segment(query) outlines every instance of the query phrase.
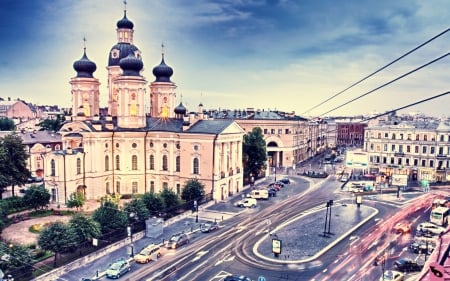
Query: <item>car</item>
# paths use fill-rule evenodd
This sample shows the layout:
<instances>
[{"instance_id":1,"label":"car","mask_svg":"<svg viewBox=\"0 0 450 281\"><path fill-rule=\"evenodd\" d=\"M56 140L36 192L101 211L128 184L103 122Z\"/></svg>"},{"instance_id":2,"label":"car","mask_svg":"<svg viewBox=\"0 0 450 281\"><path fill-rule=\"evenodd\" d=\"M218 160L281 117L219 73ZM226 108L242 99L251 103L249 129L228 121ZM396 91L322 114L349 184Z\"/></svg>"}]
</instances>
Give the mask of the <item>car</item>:
<instances>
[{"instance_id":1,"label":"car","mask_svg":"<svg viewBox=\"0 0 450 281\"><path fill-rule=\"evenodd\" d=\"M397 270L401 272L408 272L421 271L423 267L424 266L417 263L417 262L410 259L404 258L400 259L399 259L394 262L394 265Z\"/></svg>"},{"instance_id":2,"label":"car","mask_svg":"<svg viewBox=\"0 0 450 281\"><path fill-rule=\"evenodd\" d=\"M417 231L419 235L420 236L425 235L428 233L432 235L439 235L443 234L446 230L446 228L439 226L429 222L422 222L424 223L420 223L417 227Z\"/></svg>"},{"instance_id":3,"label":"car","mask_svg":"<svg viewBox=\"0 0 450 281\"><path fill-rule=\"evenodd\" d=\"M243 275L229 275L225 277L224 281L251 281L253 280L248 277Z\"/></svg>"},{"instance_id":4,"label":"car","mask_svg":"<svg viewBox=\"0 0 450 281\"><path fill-rule=\"evenodd\" d=\"M410 232L412 227L412 223L407 221L401 221L394 225L393 229L395 232L403 234L408 233Z\"/></svg>"},{"instance_id":5,"label":"car","mask_svg":"<svg viewBox=\"0 0 450 281\"><path fill-rule=\"evenodd\" d=\"M256 208L257 204L257 203L256 199L252 198L244 198L236 203L236 206L239 207L244 208L242 207L252 208Z\"/></svg>"},{"instance_id":6,"label":"car","mask_svg":"<svg viewBox=\"0 0 450 281\"><path fill-rule=\"evenodd\" d=\"M134 261L137 263L147 263L151 261L152 260L159 258L161 255L161 249L159 245L151 244L150 244L139 252L138 254L134 256Z\"/></svg>"},{"instance_id":7,"label":"car","mask_svg":"<svg viewBox=\"0 0 450 281\"><path fill-rule=\"evenodd\" d=\"M267 186L270 187L274 188L278 191L280 191L281 187L278 183L271 183Z\"/></svg>"},{"instance_id":8,"label":"car","mask_svg":"<svg viewBox=\"0 0 450 281\"><path fill-rule=\"evenodd\" d=\"M129 262L126 260L124 259L120 259L110 265L106 271L106 277L109 278L118 279L118 278L131 270L131 266Z\"/></svg>"},{"instance_id":9,"label":"car","mask_svg":"<svg viewBox=\"0 0 450 281\"><path fill-rule=\"evenodd\" d=\"M284 183L280 181L276 181L275 184L277 184L281 187L279 188L284 188L285 183L284 185Z\"/></svg>"},{"instance_id":10,"label":"car","mask_svg":"<svg viewBox=\"0 0 450 281\"><path fill-rule=\"evenodd\" d=\"M206 222L201 224L200 227L201 232L205 233L209 233L210 232L218 229L219 227L218 223L215 221L208 221Z\"/></svg>"},{"instance_id":11,"label":"car","mask_svg":"<svg viewBox=\"0 0 450 281\"><path fill-rule=\"evenodd\" d=\"M284 179L283 177L280 181L281 183L286 184L290 184L291 182L291 180L289 178L285 177Z\"/></svg>"},{"instance_id":12,"label":"car","mask_svg":"<svg viewBox=\"0 0 450 281\"><path fill-rule=\"evenodd\" d=\"M184 233L179 233L174 235L167 241L166 246L166 248L171 249L175 249L179 247L189 243L190 241L188 236Z\"/></svg>"},{"instance_id":13,"label":"car","mask_svg":"<svg viewBox=\"0 0 450 281\"><path fill-rule=\"evenodd\" d=\"M267 187L267 189L269 197L276 197L277 193L277 190L275 188L271 187Z\"/></svg>"},{"instance_id":14,"label":"car","mask_svg":"<svg viewBox=\"0 0 450 281\"><path fill-rule=\"evenodd\" d=\"M417 241L410 244L409 248L411 252L418 254L422 253L426 253L427 247L428 249L428 250L427 254L431 254L433 251L435 246L434 245L430 243L420 242Z\"/></svg>"},{"instance_id":15,"label":"car","mask_svg":"<svg viewBox=\"0 0 450 281\"><path fill-rule=\"evenodd\" d=\"M403 281L404 279L404 274L398 271L392 270L386 270L382 276L381 276L379 280L382 281Z\"/></svg>"}]
</instances>

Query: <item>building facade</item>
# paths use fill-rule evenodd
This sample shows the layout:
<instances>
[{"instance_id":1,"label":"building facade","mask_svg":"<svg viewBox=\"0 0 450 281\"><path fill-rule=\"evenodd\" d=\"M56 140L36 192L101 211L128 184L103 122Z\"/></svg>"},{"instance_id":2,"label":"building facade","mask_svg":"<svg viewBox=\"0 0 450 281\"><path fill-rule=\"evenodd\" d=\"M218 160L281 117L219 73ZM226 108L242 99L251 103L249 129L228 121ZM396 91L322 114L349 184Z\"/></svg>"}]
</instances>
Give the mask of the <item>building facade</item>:
<instances>
[{"instance_id":1,"label":"building facade","mask_svg":"<svg viewBox=\"0 0 450 281\"><path fill-rule=\"evenodd\" d=\"M77 74L70 81L73 104L71 120L65 123L60 130L62 141L62 149L55 151L50 151L43 155L45 162L45 183L52 195L52 201L64 204L73 192L83 192L87 199L97 199L108 194L141 194L147 192L160 192L166 187L180 195L185 182L192 179L197 179L205 185L205 194L216 200L225 200L230 196L241 190L243 185L242 150L243 129L233 120L212 120L207 118L200 112L187 114L187 110L181 102L175 107L176 93L176 85L171 79L174 70L165 63L164 52L160 64L153 68L154 81L149 84L143 75L143 63L141 52L134 44L134 24L126 17L126 10L122 19L117 22L117 34L118 42L110 49L108 63L108 114L104 116L99 106L100 82L93 74L96 69L96 64L88 59L85 48L81 59L74 62L73 67Z\"/></svg>"}]
</instances>

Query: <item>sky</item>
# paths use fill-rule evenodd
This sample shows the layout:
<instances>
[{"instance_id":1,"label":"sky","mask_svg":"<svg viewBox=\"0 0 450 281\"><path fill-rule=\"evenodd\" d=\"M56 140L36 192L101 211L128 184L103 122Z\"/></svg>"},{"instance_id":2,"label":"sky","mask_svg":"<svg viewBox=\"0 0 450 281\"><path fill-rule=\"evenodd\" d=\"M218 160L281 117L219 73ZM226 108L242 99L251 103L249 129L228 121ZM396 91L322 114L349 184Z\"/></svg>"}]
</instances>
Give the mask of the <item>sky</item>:
<instances>
[{"instance_id":1,"label":"sky","mask_svg":"<svg viewBox=\"0 0 450 281\"><path fill-rule=\"evenodd\" d=\"M0 97L24 100L34 104L70 107L72 103L69 80L76 75L72 64L82 57L84 44L89 59L96 63L98 69L93 75L100 80L101 106L107 106L107 59L112 46L117 43L116 24L122 17L126 6L127 18L134 23L134 43L142 53L144 65L143 75L149 83L155 80L151 70L160 63L163 42L165 62L175 70L171 80L177 84L177 103L182 101L189 111L196 111L201 102L205 109L242 109L279 110L303 116L347 116L392 110L450 91L449 60L450 32L444 32L449 28L450 4L445 0L340 0L151 0L128 0L126 5L120 0L2 0L0 12L0 54ZM404 113L418 112L435 116L447 116L450 94L404 109ZM338 93L442 32L441 36L370 78L342 93ZM418 70L412 71L443 56L444 57ZM366 95L354 101L348 102L362 95Z\"/></svg>"}]
</instances>

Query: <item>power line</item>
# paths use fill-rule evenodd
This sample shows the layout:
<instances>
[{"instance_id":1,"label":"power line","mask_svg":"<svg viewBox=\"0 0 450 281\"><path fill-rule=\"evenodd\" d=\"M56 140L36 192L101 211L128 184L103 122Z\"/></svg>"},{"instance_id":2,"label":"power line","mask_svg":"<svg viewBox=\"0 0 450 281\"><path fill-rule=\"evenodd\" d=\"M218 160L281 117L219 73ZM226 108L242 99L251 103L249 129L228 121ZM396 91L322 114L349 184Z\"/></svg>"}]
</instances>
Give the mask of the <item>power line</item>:
<instances>
[{"instance_id":1,"label":"power line","mask_svg":"<svg viewBox=\"0 0 450 281\"><path fill-rule=\"evenodd\" d=\"M302 113L301 115L303 115L320 106L327 102L343 93L364 81L381 71L385 69L393 64L398 61L399 61L407 56L412 53L424 46L441 36L450 31L450 27L437 35L409 51L403 55L382 67L354 83L337 93L332 96L324 101Z\"/></svg>"},{"instance_id":2,"label":"power line","mask_svg":"<svg viewBox=\"0 0 450 281\"><path fill-rule=\"evenodd\" d=\"M350 103L359 99L376 91L380 89L393 83L394 82L399 80L417 71L438 61L450 55L450 52L449 52L421 66L402 75L374 89L348 101L326 112L319 115L320 116L322 116L338 109Z\"/></svg>"}]
</instances>

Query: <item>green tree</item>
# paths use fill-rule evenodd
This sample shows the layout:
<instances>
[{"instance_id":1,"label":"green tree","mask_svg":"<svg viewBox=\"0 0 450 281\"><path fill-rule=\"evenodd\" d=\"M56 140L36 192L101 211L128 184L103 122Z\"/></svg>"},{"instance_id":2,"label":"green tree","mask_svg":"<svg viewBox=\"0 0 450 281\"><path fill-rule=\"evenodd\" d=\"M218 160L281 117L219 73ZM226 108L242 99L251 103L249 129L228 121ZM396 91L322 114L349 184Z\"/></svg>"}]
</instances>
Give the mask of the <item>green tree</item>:
<instances>
[{"instance_id":1,"label":"green tree","mask_svg":"<svg viewBox=\"0 0 450 281\"><path fill-rule=\"evenodd\" d=\"M7 244L0 241L0 269L4 272L24 267L24 265L29 265L33 263L33 258L30 249L17 244Z\"/></svg>"},{"instance_id":2,"label":"green tree","mask_svg":"<svg viewBox=\"0 0 450 281\"><path fill-rule=\"evenodd\" d=\"M31 174L27 168L27 160L29 156L26 150L26 146L24 145L20 136L14 133L0 138L0 163L2 163L0 166L0 175L2 175L0 178L0 191L3 192L7 186L11 185L12 191L12 196L15 197L14 187L17 185L21 186L26 183ZM1 195L2 193L0 192L0 199L2 199Z\"/></svg>"},{"instance_id":3,"label":"green tree","mask_svg":"<svg viewBox=\"0 0 450 281\"><path fill-rule=\"evenodd\" d=\"M56 222L51 224L47 227L39 234L38 241L38 245L43 249L54 253L54 267L56 267L57 261L57 255L68 251L76 248L77 244L77 236L73 229L67 225L61 222Z\"/></svg>"},{"instance_id":4,"label":"green tree","mask_svg":"<svg viewBox=\"0 0 450 281\"><path fill-rule=\"evenodd\" d=\"M93 238L97 238L101 235L101 231L100 224L96 221L91 218L86 216L87 215L76 213L78 214L74 214L68 223L68 225L74 232L76 234L77 242L80 243L87 241L91 241Z\"/></svg>"},{"instance_id":5,"label":"green tree","mask_svg":"<svg viewBox=\"0 0 450 281\"><path fill-rule=\"evenodd\" d=\"M15 129L15 125L13 120L8 118L0 118L0 131L13 131Z\"/></svg>"},{"instance_id":6,"label":"green tree","mask_svg":"<svg viewBox=\"0 0 450 281\"><path fill-rule=\"evenodd\" d=\"M102 234L103 233L108 233L114 230L119 229L125 229L128 223L128 218L127 213L119 209L117 204L110 201L104 201L100 207L93 212L92 218L100 224Z\"/></svg>"},{"instance_id":7,"label":"green tree","mask_svg":"<svg viewBox=\"0 0 450 281\"><path fill-rule=\"evenodd\" d=\"M261 128L255 126L252 131L244 135L243 146L243 154L244 176L245 178L249 178L251 174L256 178L266 167L267 155L266 147L266 143L262 134Z\"/></svg>"},{"instance_id":8,"label":"green tree","mask_svg":"<svg viewBox=\"0 0 450 281\"><path fill-rule=\"evenodd\" d=\"M179 205L180 204L180 200L177 194L173 191L167 188L165 188L161 191L160 195L164 202L165 209L170 209Z\"/></svg>"},{"instance_id":9,"label":"green tree","mask_svg":"<svg viewBox=\"0 0 450 281\"><path fill-rule=\"evenodd\" d=\"M204 190L205 186L197 179L191 179L187 181L186 181L183 188L181 196L182 199L187 202L194 200L201 200L204 196Z\"/></svg>"},{"instance_id":10,"label":"green tree","mask_svg":"<svg viewBox=\"0 0 450 281\"><path fill-rule=\"evenodd\" d=\"M30 188L25 191L25 194L23 198L25 204L30 207L36 210L41 209L48 205L49 201L50 201L51 195L47 189L42 185L37 186L33 184Z\"/></svg>"},{"instance_id":11,"label":"green tree","mask_svg":"<svg viewBox=\"0 0 450 281\"><path fill-rule=\"evenodd\" d=\"M130 222L132 222L138 220L142 220L147 219L150 217L150 213L142 199L134 198L131 201L125 204L124 211L129 214L129 218ZM134 214L133 218L132 216L131 218L130 214Z\"/></svg>"},{"instance_id":12,"label":"green tree","mask_svg":"<svg viewBox=\"0 0 450 281\"><path fill-rule=\"evenodd\" d=\"M40 131L41 129L41 131L45 130L57 132L61 128L62 124L65 120L65 117L60 115L56 115L56 119L46 119L42 121L37 125L41 127Z\"/></svg>"},{"instance_id":13,"label":"green tree","mask_svg":"<svg viewBox=\"0 0 450 281\"><path fill-rule=\"evenodd\" d=\"M75 192L71 194L70 195L67 201L67 207L70 208L76 208L78 212L80 208L82 208L85 202L85 197L83 193L79 192Z\"/></svg>"},{"instance_id":14,"label":"green tree","mask_svg":"<svg viewBox=\"0 0 450 281\"><path fill-rule=\"evenodd\" d=\"M143 201L146 207L149 211L151 215L158 215L164 208L164 202L161 196L152 192L148 193L146 193L142 196L141 200Z\"/></svg>"}]
</instances>

